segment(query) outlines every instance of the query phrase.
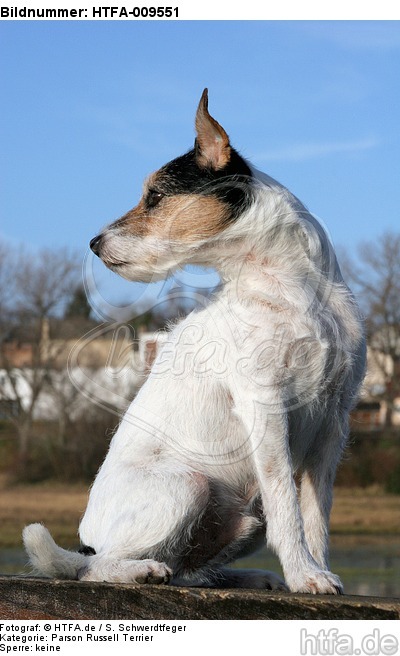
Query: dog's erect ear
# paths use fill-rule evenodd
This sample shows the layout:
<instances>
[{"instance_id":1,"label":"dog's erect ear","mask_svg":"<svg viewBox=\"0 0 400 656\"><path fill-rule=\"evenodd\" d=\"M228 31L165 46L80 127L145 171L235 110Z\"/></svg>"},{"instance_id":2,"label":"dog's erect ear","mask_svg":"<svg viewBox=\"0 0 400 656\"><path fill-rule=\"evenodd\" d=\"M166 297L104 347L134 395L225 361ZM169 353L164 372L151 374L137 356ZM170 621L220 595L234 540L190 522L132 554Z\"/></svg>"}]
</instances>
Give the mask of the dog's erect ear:
<instances>
[{"instance_id":1,"label":"dog's erect ear","mask_svg":"<svg viewBox=\"0 0 400 656\"><path fill-rule=\"evenodd\" d=\"M204 168L211 168L217 170L224 168L229 162L231 154L231 149L228 136L225 131L214 118L212 118L208 111L208 89L204 89L196 114L195 126L197 135L196 140L196 158L198 165Z\"/></svg>"}]
</instances>

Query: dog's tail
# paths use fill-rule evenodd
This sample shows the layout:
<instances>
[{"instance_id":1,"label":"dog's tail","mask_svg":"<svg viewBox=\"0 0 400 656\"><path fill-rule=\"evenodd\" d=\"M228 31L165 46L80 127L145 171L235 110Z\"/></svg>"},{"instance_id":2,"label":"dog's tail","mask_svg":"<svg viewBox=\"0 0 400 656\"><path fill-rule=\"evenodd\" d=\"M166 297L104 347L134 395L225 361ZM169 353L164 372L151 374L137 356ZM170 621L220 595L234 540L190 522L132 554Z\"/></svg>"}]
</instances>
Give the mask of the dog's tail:
<instances>
[{"instance_id":1,"label":"dog's tail","mask_svg":"<svg viewBox=\"0 0 400 656\"><path fill-rule=\"evenodd\" d=\"M87 566L88 556L83 553L66 550L58 546L55 542L47 529L42 524L36 523L25 527L23 531L23 542L28 555L30 563L35 573L42 576L50 578L72 579L74 580L78 579L78 573Z\"/></svg>"}]
</instances>

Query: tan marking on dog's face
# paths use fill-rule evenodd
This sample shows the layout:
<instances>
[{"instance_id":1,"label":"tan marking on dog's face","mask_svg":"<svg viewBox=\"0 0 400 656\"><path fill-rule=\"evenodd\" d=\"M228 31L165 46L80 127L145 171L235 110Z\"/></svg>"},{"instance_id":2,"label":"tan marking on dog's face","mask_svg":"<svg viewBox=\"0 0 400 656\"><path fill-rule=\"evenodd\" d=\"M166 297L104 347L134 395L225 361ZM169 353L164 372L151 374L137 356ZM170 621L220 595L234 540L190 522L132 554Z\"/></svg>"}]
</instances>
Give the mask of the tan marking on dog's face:
<instances>
[{"instance_id":1,"label":"tan marking on dog's face","mask_svg":"<svg viewBox=\"0 0 400 656\"><path fill-rule=\"evenodd\" d=\"M212 196L192 195L179 194L174 196L164 196L155 208L146 209L145 195L136 207L114 223L112 227L120 229L124 233L137 237L153 236L161 239L176 242L192 243L215 236L223 229L229 211L223 202Z\"/></svg>"},{"instance_id":2,"label":"tan marking on dog's face","mask_svg":"<svg viewBox=\"0 0 400 656\"><path fill-rule=\"evenodd\" d=\"M223 202L212 196L190 195L167 196L160 204L158 221L154 224L154 235L161 238L179 242L190 243L216 236L221 231L228 216L228 210Z\"/></svg>"},{"instance_id":3,"label":"tan marking on dog's face","mask_svg":"<svg viewBox=\"0 0 400 656\"><path fill-rule=\"evenodd\" d=\"M130 233L135 236L140 237L144 237L148 234L147 215L147 208L146 210L144 199L142 198L138 205L113 223L110 227L114 229L119 229L123 233Z\"/></svg>"}]
</instances>

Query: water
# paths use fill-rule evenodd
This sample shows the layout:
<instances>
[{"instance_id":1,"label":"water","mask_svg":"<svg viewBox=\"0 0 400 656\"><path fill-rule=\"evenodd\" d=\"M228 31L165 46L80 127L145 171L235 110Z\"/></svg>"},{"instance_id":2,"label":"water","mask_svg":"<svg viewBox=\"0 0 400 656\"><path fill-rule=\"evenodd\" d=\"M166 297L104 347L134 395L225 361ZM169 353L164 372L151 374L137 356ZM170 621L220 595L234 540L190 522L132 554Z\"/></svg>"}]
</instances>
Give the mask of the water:
<instances>
[{"instance_id":1,"label":"water","mask_svg":"<svg viewBox=\"0 0 400 656\"><path fill-rule=\"evenodd\" d=\"M0 575L9 574L27 574L26 563L26 556L23 550L15 549L0 549Z\"/></svg>"},{"instance_id":2,"label":"water","mask_svg":"<svg viewBox=\"0 0 400 656\"><path fill-rule=\"evenodd\" d=\"M331 542L331 570L339 575L344 585L346 594L363 595L371 595L383 597L400 597L400 539L397 535L392 537L358 536L333 536ZM0 574L29 574L26 565L26 557L22 549L1 549L0 554ZM279 563L276 557L265 549L258 553L237 563L241 567L253 567L267 569L281 573Z\"/></svg>"}]
</instances>

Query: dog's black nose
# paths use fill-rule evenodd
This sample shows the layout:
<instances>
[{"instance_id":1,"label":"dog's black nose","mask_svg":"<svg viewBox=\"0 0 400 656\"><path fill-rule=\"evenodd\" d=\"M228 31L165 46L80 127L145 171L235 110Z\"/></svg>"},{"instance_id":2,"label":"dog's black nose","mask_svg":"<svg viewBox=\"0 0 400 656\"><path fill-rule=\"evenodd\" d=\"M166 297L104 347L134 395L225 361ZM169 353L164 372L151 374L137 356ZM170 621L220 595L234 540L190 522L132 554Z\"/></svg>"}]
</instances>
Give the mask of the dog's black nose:
<instances>
[{"instance_id":1,"label":"dog's black nose","mask_svg":"<svg viewBox=\"0 0 400 656\"><path fill-rule=\"evenodd\" d=\"M100 243L102 239L102 235L100 234L92 239L90 242L90 247L93 252L98 256L99 256L100 247Z\"/></svg>"}]
</instances>

